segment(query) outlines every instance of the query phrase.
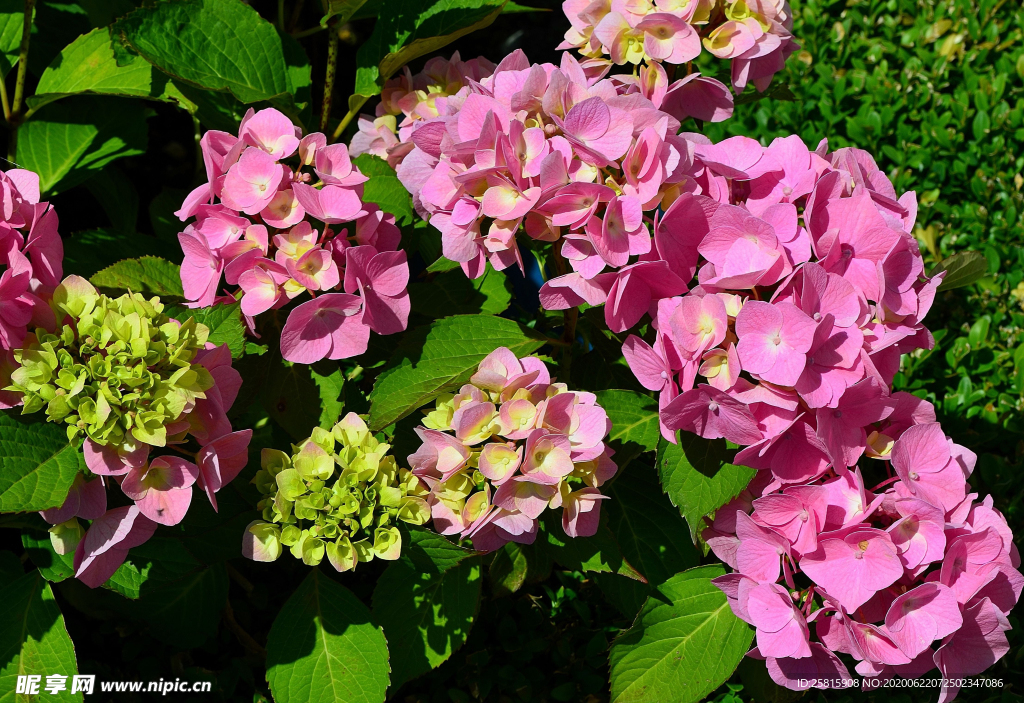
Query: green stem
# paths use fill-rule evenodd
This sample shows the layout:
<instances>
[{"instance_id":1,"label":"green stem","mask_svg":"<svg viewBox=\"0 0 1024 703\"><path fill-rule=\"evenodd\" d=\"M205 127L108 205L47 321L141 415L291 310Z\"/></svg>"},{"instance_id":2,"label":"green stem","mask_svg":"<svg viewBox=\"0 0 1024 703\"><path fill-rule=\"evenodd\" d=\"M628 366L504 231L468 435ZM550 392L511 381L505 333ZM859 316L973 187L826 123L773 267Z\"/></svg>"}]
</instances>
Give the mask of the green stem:
<instances>
[{"instance_id":1,"label":"green stem","mask_svg":"<svg viewBox=\"0 0 1024 703\"><path fill-rule=\"evenodd\" d=\"M10 131L8 150L8 159L14 162L17 145L17 131L24 118L22 111L27 73L28 56L35 0L25 0L25 5L22 37L20 47L18 69L13 102L10 108L10 115L9 119Z\"/></svg>"},{"instance_id":2,"label":"green stem","mask_svg":"<svg viewBox=\"0 0 1024 703\"><path fill-rule=\"evenodd\" d=\"M329 34L328 53L320 123L320 132L326 132L329 120L337 63L339 38L336 25L333 19L329 22Z\"/></svg>"},{"instance_id":3,"label":"green stem","mask_svg":"<svg viewBox=\"0 0 1024 703\"><path fill-rule=\"evenodd\" d=\"M285 10L285 0L278 0L278 4L277 23L278 29L283 33L285 30L285 22L284 18Z\"/></svg>"},{"instance_id":4,"label":"green stem","mask_svg":"<svg viewBox=\"0 0 1024 703\"><path fill-rule=\"evenodd\" d=\"M367 101L370 96L353 96L358 98L355 105L352 104L352 98L350 98L350 109L340 123L334 132L331 141L336 141L341 135L352 120Z\"/></svg>"},{"instance_id":5,"label":"green stem","mask_svg":"<svg viewBox=\"0 0 1024 703\"><path fill-rule=\"evenodd\" d=\"M292 34L292 37L297 40L316 34L322 31L324 31L324 27L318 25Z\"/></svg>"}]
</instances>

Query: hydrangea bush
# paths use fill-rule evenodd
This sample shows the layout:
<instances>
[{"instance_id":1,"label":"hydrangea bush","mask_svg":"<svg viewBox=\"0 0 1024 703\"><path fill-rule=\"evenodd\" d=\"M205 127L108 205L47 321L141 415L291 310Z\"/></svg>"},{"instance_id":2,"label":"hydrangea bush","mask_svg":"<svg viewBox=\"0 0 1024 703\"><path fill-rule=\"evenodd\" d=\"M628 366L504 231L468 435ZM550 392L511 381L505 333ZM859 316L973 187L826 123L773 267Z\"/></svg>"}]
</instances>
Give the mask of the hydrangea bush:
<instances>
[{"instance_id":1,"label":"hydrangea bush","mask_svg":"<svg viewBox=\"0 0 1024 703\"><path fill-rule=\"evenodd\" d=\"M33 674L112 672L139 679L136 655L171 661L175 674L215 672L221 699L371 703L436 699L608 701L790 700L791 693L941 676L939 703L973 695L968 676L1009 676L1015 607L1024 589L1009 497L979 492L970 437L948 436L931 401L897 388L901 367L936 347L925 318L947 292L979 279L978 255L967 253L928 267L917 240L918 194L900 192L868 151L827 140L708 138L705 127L786 92L774 77L800 45L793 7L765 0L566 0L553 15L557 37L533 64L513 40L499 54L472 58L465 35L503 36L532 9L497 0L277 3L273 16L240 0L197 0L82 12L93 24L30 80L29 52L53 8L22 16L12 101L2 100L15 167L0 176L0 450L0 524L17 536L13 554L0 550L0 590L22 626L5 644L29 697ZM139 99L195 142L171 186L149 201L152 234L138 232L138 193L152 183L123 174L141 142L130 130L146 120ZM77 218L86 192L101 205L112 227L60 235L51 198ZM538 670L529 622L545 618L560 644L539 684L519 684ZM109 120L68 153L82 114ZM463 691L451 683L475 670L493 671ZM508 660L495 666L498 637Z\"/></svg>"}]
</instances>

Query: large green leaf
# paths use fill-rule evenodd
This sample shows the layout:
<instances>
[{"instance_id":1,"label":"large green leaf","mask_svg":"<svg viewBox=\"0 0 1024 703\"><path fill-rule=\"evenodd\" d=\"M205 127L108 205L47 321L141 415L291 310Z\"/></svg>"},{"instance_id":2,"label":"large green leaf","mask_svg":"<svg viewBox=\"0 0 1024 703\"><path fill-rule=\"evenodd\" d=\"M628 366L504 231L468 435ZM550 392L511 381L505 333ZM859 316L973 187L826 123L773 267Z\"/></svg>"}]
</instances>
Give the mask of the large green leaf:
<instances>
[{"instance_id":1,"label":"large green leaf","mask_svg":"<svg viewBox=\"0 0 1024 703\"><path fill-rule=\"evenodd\" d=\"M436 398L441 393L458 387L468 380L484 357L498 347L506 347L521 358L542 346L543 340L537 338L526 328L510 320L486 315L458 315L443 319L406 335L389 364L389 368L379 376L370 395L371 404L369 424L372 429L379 430L402 418Z\"/></svg>"},{"instance_id":2,"label":"large green leaf","mask_svg":"<svg viewBox=\"0 0 1024 703\"><path fill-rule=\"evenodd\" d=\"M603 492L611 497L602 507L608 513L608 525L622 551L623 556L641 572L652 586L662 583L674 574L698 564L699 556L691 541L686 524L661 490L655 470L639 462L633 462L623 475L619 476Z\"/></svg>"},{"instance_id":3,"label":"large green leaf","mask_svg":"<svg viewBox=\"0 0 1024 703\"><path fill-rule=\"evenodd\" d=\"M619 636L611 646L610 659L611 703L626 703L654 701L661 703L689 703L699 701L729 678L747 651L753 635L752 629L733 614L723 593L710 580L725 573L720 565L692 568L676 575L657 588L659 594L648 599L632 627Z\"/></svg>"},{"instance_id":4,"label":"large green leaf","mask_svg":"<svg viewBox=\"0 0 1024 703\"><path fill-rule=\"evenodd\" d=\"M135 232L121 232L111 229L95 229L63 236L65 254L64 261L64 271L89 278L99 271L128 257L139 257L168 249L164 242L151 236ZM181 256L180 247L176 255ZM166 252L169 257L174 252Z\"/></svg>"},{"instance_id":5,"label":"large green leaf","mask_svg":"<svg viewBox=\"0 0 1024 703\"><path fill-rule=\"evenodd\" d=\"M484 275L477 279L469 279L460 271L452 271L436 275L430 281L409 283L409 290L413 312L432 319L450 314L472 314L476 313L499 314L507 310L512 298L512 290L504 273L496 271L489 266Z\"/></svg>"},{"instance_id":6,"label":"large green leaf","mask_svg":"<svg viewBox=\"0 0 1024 703\"><path fill-rule=\"evenodd\" d=\"M24 21L24 0L0 0L0 78L4 77L17 63L20 53L20 42L22 37Z\"/></svg>"},{"instance_id":7,"label":"large green leaf","mask_svg":"<svg viewBox=\"0 0 1024 703\"><path fill-rule=\"evenodd\" d=\"M362 7L366 0L327 0L327 11L321 21L322 26L326 26L333 17L338 25L349 21L358 10Z\"/></svg>"},{"instance_id":8,"label":"large green leaf","mask_svg":"<svg viewBox=\"0 0 1024 703\"><path fill-rule=\"evenodd\" d=\"M403 225L411 223L413 218L412 197L399 180L393 168L384 160L379 157L368 154L361 154L352 161L362 174L370 178L364 185L363 201L376 203L383 211L394 215L398 224Z\"/></svg>"},{"instance_id":9,"label":"large green leaf","mask_svg":"<svg viewBox=\"0 0 1024 703\"><path fill-rule=\"evenodd\" d=\"M74 576L74 552L62 555L57 554L53 548L49 533L43 530L23 529L21 533L22 544L32 562L46 580L57 583L65 580Z\"/></svg>"},{"instance_id":10,"label":"large green leaf","mask_svg":"<svg viewBox=\"0 0 1024 703\"><path fill-rule=\"evenodd\" d=\"M402 559L421 571L442 573L458 565L468 557L474 556L476 552L456 545L443 536L425 528L413 526L402 525L403 538Z\"/></svg>"},{"instance_id":11,"label":"large green leaf","mask_svg":"<svg viewBox=\"0 0 1024 703\"><path fill-rule=\"evenodd\" d=\"M130 291L134 293L141 293L147 296L162 296L182 297L183 293L178 266L162 258L151 256L143 256L137 259L124 259L94 274L89 280L97 287L116 291Z\"/></svg>"},{"instance_id":12,"label":"large green leaf","mask_svg":"<svg viewBox=\"0 0 1024 703\"><path fill-rule=\"evenodd\" d=\"M597 392L598 402L606 411L612 424L609 440L616 452L614 459L621 470L631 461L642 453L656 450L660 435L658 406L657 401L646 395L634 391L611 389Z\"/></svg>"},{"instance_id":13,"label":"large green leaf","mask_svg":"<svg viewBox=\"0 0 1024 703\"><path fill-rule=\"evenodd\" d=\"M158 639L183 650L199 646L216 634L228 594L228 578L225 564L217 564L206 568L194 570L179 579L163 580L159 579L147 580L139 570L123 573L112 588L129 597L141 595L140 599L132 604L137 616L149 623L152 632ZM167 569L170 565L160 565L160 558L148 563ZM147 563L145 557L136 557L143 565Z\"/></svg>"},{"instance_id":14,"label":"large green leaf","mask_svg":"<svg viewBox=\"0 0 1024 703\"><path fill-rule=\"evenodd\" d=\"M0 412L0 512L42 511L62 505L77 474L85 468L84 459L77 443L69 442L63 425L34 421Z\"/></svg>"},{"instance_id":15,"label":"large green leaf","mask_svg":"<svg viewBox=\"0 0 1024 703\"><path fill-rule=\"evenodd\" d=\"M71 677L78 673L74 646L67 632L64 621L49 584L37 571L32 571L0 589L0 599L4 614L0 621L0 703L26 703L30 700L83 701L82 693L70 694ZM17 677L26 675L41 676L40 695L30 696L16 693ZM59 674L67 677L67 690L54 694L44 693L46 675Z\"/></svg>"},{"instance_id":16,"label":"large green leaf","mask_svg":"<svg viewBox=\"0 0 1024 703\"><path fill-rule=\"evenodd\" d=\"M297 59L294 46L288 45L291 37L282 37L273 25L261 18L256 10L239 0L180 0L143 7L117 21L111 28L122 42L166 74L208 90L228 91L244 104L276 99L289 103L298 90L309 85L309 64Z\"/></svg>"},{"instance_id":17,"label":"large green leaf","mask_svg":"<svg viewBox=\"0 0 1024 703\"><path fill-rule=\"evenodd\" d=\"M267 642L267 679L276 703L383 703L389 680L388 647L383 631L371 622L370 611L347 589L314 568L280 611L271 628Z\"/></svg>"},{"instance_id":18,"label":"large green leaf","mask_svg":"<svg viewBox=\"0 0 1024 703\"><path fill-rule=\"evenodd\" d=\"M350 109L360 104L368 97L379 93L385 81L408 63L417 58L438 50L462 36L491 24L501 12L505 0L398 0L387 5L387 12L381 13L368 40L359 48L356 59L357 67L355 91L350 101Z\"/></svg>"},{"instance_id":19,"label":"large green leaf","mask_svg":"<svg viewBox=\"0 0 1024 703\"><path fill-rule=\"evenodd\" d=\"M480 559L475 557L445 571L420 569L404 559L389 565L378 581L373 594L373 618L383 629L389 643L392 671L392 688L396 689L407 680L438 666L449 658L453 652L464 644L476 617L482 583Z\"/></svg>"},{"instance_id":20,"label":"large green leaf","mask_svg":"<svg viewBox=\"0 0 1024 703\"><path fill-rule=\"evenodd\" d=\"M639 582L646 582L646 577L624 558L621 548L607 525L607 519L603 518L597 531L594 536L569 538L561 526L561 510L547 510L542 516L540 526L542 532L537 541L543 540L543 547L554 562L567 569L599 573L617 574Z\"/></svg>"},{"instance_id":21,"label":"large green leaf","mask_svg":"<svg viewBox=\"0 0 1024 703\"><path fill-rule=\"evenodd\" d=\"M736 450L728 448L725 439L707 440L688 432L678 432L678 444L671 444L662 439L658 448L658 469L663 488L674 505L678 508L689 524L691 535L696 535L702 518L716 510L737 495L746 487L756 472L752 469L731 463Z\"/></svg>"},{"instance_id":22,"label":"large green leaf","mask_svg":"<svg viewBox=\"0 0 1024 703\"><path fill-rule=\"evenodd\" d=\"M34 96L27 99L29 104L34 109L68 95L87 93L145 98L178 104L192 112L196 109L193 103L183 96L166 74L154 70L150 63L137 57L125 66L119 66L112 50L109 30L105 27L101 27L81 36L62 50L60 54L41 76Z\"/></svg>"},{"instance_id":23,"label":"large green leaf","mask_svg":"<svg viewBox=\"0 0 1024 703\"><path fill-rule=\"evenodd\" d=\"M269 377L261 387L260 394L264 407L270 416L297 441L308 437L313 427L331 428L338 420L344 407L343 396L344 374L336 362L324 361L311 366L284 361L278 356L271 361Z\"/></svg>"},{"instance_id":24,"label":"large green leaf","mask_svg":"<svg viewBox=\"0 0 1024 703\"><path fill-rule=\"evenodd\" d=\"M112 102L113 98L97 96L75 96L43 107L19 129L16 160L21 167L34 171L40 176L40 189L44 196L65 190L86 180L94 173L116 159L144 153L147 146L147 127L145 110L140 102L127 100Z\"/></svg>"}]
</instances>

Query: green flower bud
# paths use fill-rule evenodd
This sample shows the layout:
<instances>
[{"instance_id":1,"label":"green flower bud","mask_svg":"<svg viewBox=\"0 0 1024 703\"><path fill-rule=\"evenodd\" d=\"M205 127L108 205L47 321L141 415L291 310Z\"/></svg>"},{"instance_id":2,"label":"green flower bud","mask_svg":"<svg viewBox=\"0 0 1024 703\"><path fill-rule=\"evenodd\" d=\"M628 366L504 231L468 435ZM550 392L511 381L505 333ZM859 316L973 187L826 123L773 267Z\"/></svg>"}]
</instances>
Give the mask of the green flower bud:
<instances>
[{"instance_id":1,"label":"green flower bud","mask_svg":"<svg viewBox=\"0 0 1024 703\"><path fill-rule=\"evenodd\" d=\"M50 535L51 543L55 552L60 555L73 554L85 533L85 529L81 525L76 518L72 518L66 522L51 526L48 531Z\"/></svg>"},{"instance_id":2,"label":"green flower bud","mask_svg":"<svg viewBox=\"0 0 1024 703\"><path fill-rule=\"evenodd\" d=\"M282 552L281 529L276 525L258 521L254 521L247 526L243 539L242 551L245 556L256 561L271 562L279 558Z\"/></svg>"},{"instance_id":3,"label":"green flower bud","mask_svg":"<svg viewBox=\"0 0 1024 703\"><path fill-rule=\"evenodd\" d=\"M192 362L208 338L209 330L191 319L180 325L164 314L159 298L148 299L134 292L115 299L100 293L85 279L69 275L54 291L51 302L56 318L65 321L57 335L40 329L26 338L24 349L15 350L15 359L21 366L12 372L7 390L23 394L23 415L45 409L48 421L65 423L71 440L83 435L102 445L110 445L125 451L136 442L165 447L168 440L166 426L179 422L195 400L205 398L205 394L215 383L208 369ZM176 440L188 430L177 430Z\"/></svg>"},{"instance_id":4,"label":"green flower bud","mask_svg":"<svg viewBox=\"0 0 1024 703\"><path fill-rule=\"evenodd\" d=\"M360 562L367 562L375 558L396 559L400 556L402 543L397 521L420 525L430 520L430 509L424 498L428 488L408 470L399 468L393 456L389 455L390 445L382 442L370 432L363 419L350 412L329 431L318 429L306 440L295 445L291 456L278 451L265 449L262 456L262 467L253 480L263 497L258 506L264 519L280 528L279 542L306 564L316 565L325 557L339 572L354 568Z\"/></svg>"},{"instance_id":5,"label":"green flower bud","mask_svg":"<svg viewBox=\"0 0 1024 703\"><path fill-rule=\"evenodd\" d=\"M344 534L335 541L326 543L326 552L328 560L337 571L342 572L355 568L358 558L355 550L347 534Z\"/></svg>"},{"instance_id":6,"label":"green flower bud","mask_svg":"<svg viewBox=\"0 0 1024 703\"><path fill-rule=\"evenodd\" d=\"M396 527L392 527L387 529L380 527L375 530L373 549L374 555L382 559L389 560L395 560L399 558L401 551L401 546L402 542L400 533Z\"/></svg>"}]
</instances>

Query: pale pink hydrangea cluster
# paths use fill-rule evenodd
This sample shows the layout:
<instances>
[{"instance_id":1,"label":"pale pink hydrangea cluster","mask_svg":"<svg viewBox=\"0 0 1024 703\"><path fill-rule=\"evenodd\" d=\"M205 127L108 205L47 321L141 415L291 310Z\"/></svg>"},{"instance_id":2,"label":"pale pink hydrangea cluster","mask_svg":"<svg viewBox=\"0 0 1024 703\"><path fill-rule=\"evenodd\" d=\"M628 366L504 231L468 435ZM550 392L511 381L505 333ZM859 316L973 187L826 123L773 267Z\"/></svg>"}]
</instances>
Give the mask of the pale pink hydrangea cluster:
<instances>
[{"instance_id":1,"label":"pale pink hydrangea cluster","mask_svg":"<svg viewBox=\"0 0 1024 703\"><path fill-rule=\"evenodd\" d=\"M670 65L669 71L695 60L704 49L716 58L731 61L731 85L738 94L750 83L762 92L767 89L774 75L783 68L786 58L799 48L792 35L792 14L787 0L596 0L565 0L561 6L571 24L559 49L577 49L592 64L646 64L640 72L640 80L660 85L666 102L659 106L680 119L692 116L702 120L719 121L731 116L733 104L729 90L720 82L693 72L669 84L669 76L662 64Z\"/></svg>"},{"instance_id":2,"label":"pale pink hydrangea cluster","mask_svg":"<svg viewBox=\"0 0 1024 703\"><path fill-rule=\"evenodd\" d=\"M58 232L58 216L48 202L40 202L39 176L33 172L22 169L11 169L0 174L0 295L0 389L10 385L10 374L17 366L11 351L22 346L30 328L54 329L54 315L48 303L53 291L63 278L63 244ZM0 390L0 410L20 405L20 394Z\"/></svg>"},{"instance_id":3,"label":"pale pink hydrangea cluster","mask_svg":"<svg viewBox=\"0 0 1024 703\"><path fill-rule=\"evenodd\" d=\"M534 357L517 358L508 348L498 348L483 360L469 382L457 394L443 396L416 431L424 443L408 459L412 472L427 484L434 528L441 534L472 538L476 550L492 551L511 541L530 545L537 538L539 517L547 508L562 509L562 527L569 537L592 536L598 528L602 485L617 473L611 450L604 442L612 424L592 393L569 391L565 384L553 382L543 361Z\"/></svg>"},{"instance_id":4,"label":"pale pink hydrangea cluster","mask_svg":"<svg viewBox=\"0 0 1024 703\"><path fill-rule=\"evenodd\" d=\"M194 488L202 490L215 510L218 506L215 494L234 479L246 465L252 429L233 431L228 415L243 381L233 366L229 347L207 343L191 362L207 370L214 381L214 386L189 403L179 420L166 428L166 449L131 439L121 446L101 445L87 437L82 447L89 476L78 474L62 506L41 512L42 517L54 526L51 539L58 553L74 553L75 576L94 589L106 582L126 559L129 549L148 541L159 525L174 526L181 522L190 508ZM133 505L108 509L106 488L116 484ZM199 445L198 452L189 452L184 446L190 439ZM82 535L78 518L92 522ZM151 451L162 451L161 455L151 459Z\"/></svg>"},{"instance_id":5,"label":"pale pink hydrangea cluster","mask_svg":"<svg viewBox=\"0 0 1024 703\"><path fill-rule=\"evenodd\" d=\"M448 98L472 83L479 82L493 73L495 65L482 56L463 62L457 50L450 60L439 57L432 58L426 62L422 71L414 75L406 65L403 69L403 74L386 81L374 116L361 115L358 120L358 131L351 140L349 150L352 155L371 154L387 160L394 169L414 147L409 137L418 121L431 119L445 113Z\"/></svg>"},{"instance_id":6,"label":"pale pink hydrangea cluster","mask_svg":"<svg viewBox=\"0 0 1024 703\"><path fill-rule=\"evenodd\" d=\"M443 256L460 263L467 276L481 277L488 262L498 271L523 262L517 235L523 229L532 240L561 243L561 252L577 272L561 282L562 290L577 289L575 300L602 303L608 291L593 279L606 267L622 268L632 256L651 252L647 212L666 206L685 189L692 189L693 144L677 134L680 121L657 108L643 85L628 84L590 73L567 52L562 55L561 66L531 64L520 50L507 56L489 77L462 88L445 102L445 110L438 117L416 121L410 138L414 146L396 170L419 210L442 235Z\"/></svg>"},{"instance_id":7,"label":"pale pink hydrangea cluster","mask_svg":"<svg viewBox=\"0 0 1024 703\"><path fill-rule=\"evenodd\" d=\"M907 394L897 393L872 405L871 413L884 416L871 430L897 437L885 464L897 475L872 489L866 488L860 469L834 469L820 479L762 493L763 479L721 509L703 535L718 556L737 571L715 579L737 616L756 627L756 646L748 655L765 660L771 677L779 684L795 690L836 686L851 675L836 653L852 656L860 675L875 678L918 678L938 668L943 684L938 701L946 703L956 697L963 679L984 672L1009 651L1007 616L1019 600L1024 581L1011 530L989 496L983 502L967 490L966 478L974 468L976 456L944 435L930 404Z\"/></svg>"},{"instance_id":8,"label":"pale pink hydrangea cluster","mask_svg":"<svg viewBox=\"0 0 1024 703\"><path fill-rule=\"evenodd\" d=\"M362 184L368 179L353 166L345 144L329 144L321 132L302 136L301 130L280 112L270 107L256 112L250 110L242 120L238 136L215 130L207 131L201 141L208 181L194 190L176 214L183 220L196 218L178 237L185 255L180 271L185 295L194 308L241 299L241 309L252 328L252 318L268 310L282 307L306 292L313 298L290 311L282 332L281 349L285 360L301 363L352 357L366 351L371 329L379 334L392 334L406 329L410 307L407 287L409 271L405 252L398 250L400 234L393 217L370 203L362 202ZM352 231L336 226L352 221ZM226 295L221 281L230 287Z\"/></svg>"}]
</instances>

